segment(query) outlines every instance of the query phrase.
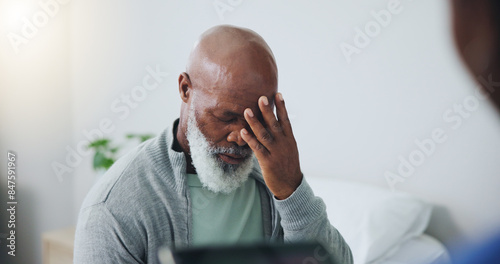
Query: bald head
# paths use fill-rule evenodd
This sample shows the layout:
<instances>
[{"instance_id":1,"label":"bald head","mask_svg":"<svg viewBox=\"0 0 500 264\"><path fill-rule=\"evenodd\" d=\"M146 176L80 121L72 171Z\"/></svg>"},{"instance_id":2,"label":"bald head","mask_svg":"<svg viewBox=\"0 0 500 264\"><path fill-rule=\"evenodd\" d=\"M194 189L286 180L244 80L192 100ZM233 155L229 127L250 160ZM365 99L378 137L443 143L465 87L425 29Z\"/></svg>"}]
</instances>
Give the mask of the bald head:
<instances>
[{"instance_id":1,"label":"bald head","mask_svg":"<svg viewBox=\"0 0 500 264\"><path fill-rule=\"evenodd\" d=\"M215 83L223 80L230 81L240 80L247 84L252 84L258 79L266 83L277 85L277 69L273 53L263 38L252 30L226 25L212 27L204 32L197 41L189 57L186 70L193 82L194 88L203 88L207 89L222 88L239 88L237 87L226 87L220 86L216 87L210 86Z\"/></svg>"},{"instance_id":2,"label":"bald head","mask_svg":"<svg viewBox=\"0 0 500 264\"><path fill-rule=\"evenodd\" d=\"M224 25L211 28L202 34L196 43L189 57L186 72L179 74L179 91L182 101L180 119L177 132L179 147L185 153L188 160L188 171L195 171L190 164L190 147L186 136L188 127L188 120L192 119L196 121L196 125L213 147L230 148L249 148L241 137L240 132L242 128L250 129L243 115L244 110L250 108L259 119L261 115L257 100L262 96L269 98L269 103L273 106L278 84L277 66L272 51L262 37L253 31L247 29Z\"/></svg>"}]
</instances>

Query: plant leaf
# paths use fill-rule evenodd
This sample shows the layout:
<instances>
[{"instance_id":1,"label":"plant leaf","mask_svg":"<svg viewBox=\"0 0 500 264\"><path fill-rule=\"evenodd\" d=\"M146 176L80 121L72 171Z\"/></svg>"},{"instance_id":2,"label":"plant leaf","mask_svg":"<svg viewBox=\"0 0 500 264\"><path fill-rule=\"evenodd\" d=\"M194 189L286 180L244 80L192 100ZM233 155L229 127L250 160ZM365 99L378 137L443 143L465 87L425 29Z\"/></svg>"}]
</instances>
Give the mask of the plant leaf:
<instances>
[{"instance_id":1,"label":"plant leaf","mask_svg":"<svg viewBox=\"0 0 500 264\"><path fill-rule=\"evenodd\" d=\"M88 148L94 148L96 149L100 147L105 147L109 145L110 140L106 138L102 138L102 139L95 140L89 143Z\"/></svg>"},{"instance_id":2,"label":"plant leaf","mask_svg":"<svg viewBox=\"0 0 500 264\"><path fill-rule=\"evenodd\" d=\"M119 149L119 147L112 147L114 148L110 148L109 151L112 153L116 153Z\"/></svg>"},{"instance_id":3,"label":"plant leaf","mask_svg":"<svg viewBox=\"0 0 500 264\"><path fill-rule=\"evenodd\" d=\"M105 158L105 160L103 162L103 166L106 170L108 169L114 164L115 160L111 158Z\"/></svg>"},{"instance_id":4,"label":"plant leaf","mask_svg":"<svg viewBox=\"0 0 500 264\"><path fill-rule=\"evenodd\" d=\"M96 171L97 170L100 168L105 168L104 163L106 158L104 153L97 150L94 156L93 163L93 167Z\"/></svg>"},{"instance_id":5,"label":"plant leaf","mask_svg":"<svg viewBox=\"0 0 500 264\"><path fill-rule=\"evenodd\" d=\"M152 134L143 134L145 135L140 135L140 139L141 143L155 136Z\"/></svg>"}]
</instances>

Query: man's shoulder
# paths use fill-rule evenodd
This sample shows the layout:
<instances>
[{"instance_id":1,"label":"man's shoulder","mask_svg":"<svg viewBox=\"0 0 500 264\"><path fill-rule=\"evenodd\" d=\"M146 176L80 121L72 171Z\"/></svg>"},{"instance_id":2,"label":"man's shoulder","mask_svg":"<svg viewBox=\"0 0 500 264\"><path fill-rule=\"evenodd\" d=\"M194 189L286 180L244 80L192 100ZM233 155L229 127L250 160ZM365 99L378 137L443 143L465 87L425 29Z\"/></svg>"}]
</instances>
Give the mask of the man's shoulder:
<instances>
[{"instance_id":1,"label":"man's shoulder","mask_svg":"<svg viewBox=\"0 0 500 264\"><path fill-rule=\"evenodd\" d=\"M168 158L168 151L160 145L165 144L160 135L143 143L122 157L96 182L87 195L81 209L98 204L104 203L108 204L110 208L134 206L138 202L144 203L149 199L154 199L156 187L163 185L162 188L168 188L168 181L173 181L174 176Z\"/></svg>"},{"instance_id":2,"label":"man's shoulder","mask_svg":"<svg viewBox=\"0 0 500 264\"><path fill-rule=\"evenodd\" d=\"M133 174L127 169L131 166L135 167L133 163L139 163L137 162L141 157L139 156L143 155L142 145L129 152L124 156L117 160L110 169L103 174L97 181L90 190L85 199L83 206L83 208L91 206L105 202L109 197L109 196L117 186L117 184L123 186L122 182L127 180Z\"/></svg>"}]
</instances>

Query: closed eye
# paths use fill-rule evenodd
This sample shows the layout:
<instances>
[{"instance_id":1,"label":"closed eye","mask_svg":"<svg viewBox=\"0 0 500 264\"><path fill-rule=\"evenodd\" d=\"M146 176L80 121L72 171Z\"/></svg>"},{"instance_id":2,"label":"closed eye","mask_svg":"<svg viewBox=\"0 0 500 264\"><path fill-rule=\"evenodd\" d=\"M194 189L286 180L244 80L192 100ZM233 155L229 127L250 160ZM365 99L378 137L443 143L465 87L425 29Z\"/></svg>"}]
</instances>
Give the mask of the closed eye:
<instances>
[{"instance_id":1,"label":"closed eye","mask_svg":"<svg viewBox=\"0 0 500 264\"><path fill-rule=\"evenodd\" d=\"M216 118L225 123L232 123L236 121L238 119L234 117L229 117L231 118Z\"/></svg>"},{"instance_id":2,"label":"closed eye","mask_svg":"<svg viewBox=\"0 0 500 264\"><path fill-rule=\"evenodd\" d=\"M214 118L215 117L222 122L227 123L233 123L238 121L238 119L242 118L242 115L234 112L228 111L226 111L221 114L214 114Z\"/></svg>"}]
</instances>

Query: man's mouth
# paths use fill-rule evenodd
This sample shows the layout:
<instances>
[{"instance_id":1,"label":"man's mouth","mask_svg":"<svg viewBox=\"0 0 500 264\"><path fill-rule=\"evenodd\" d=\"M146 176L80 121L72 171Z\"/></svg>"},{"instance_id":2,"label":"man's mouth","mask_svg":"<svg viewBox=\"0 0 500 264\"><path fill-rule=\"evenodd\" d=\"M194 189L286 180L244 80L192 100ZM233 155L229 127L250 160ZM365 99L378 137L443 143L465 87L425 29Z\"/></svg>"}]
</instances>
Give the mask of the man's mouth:
<instances>
[{"instance_id":1,"label":"man's mouth","mask_svg":"<svg viewBox=\"0 0 500 264\"><path fill-rule=\"evenodd\" d=\"M232 154L226 154L220 153L216 155L223 161L230 164L238 164L242 162L246 159L246 157Z\"/></svg>"}]
</instances>

